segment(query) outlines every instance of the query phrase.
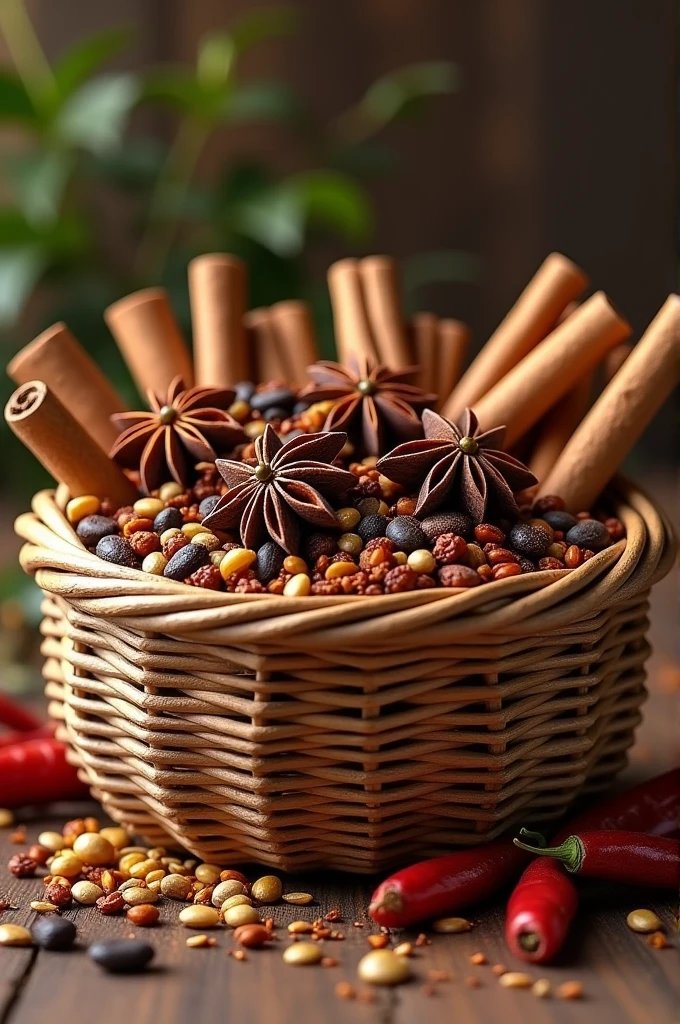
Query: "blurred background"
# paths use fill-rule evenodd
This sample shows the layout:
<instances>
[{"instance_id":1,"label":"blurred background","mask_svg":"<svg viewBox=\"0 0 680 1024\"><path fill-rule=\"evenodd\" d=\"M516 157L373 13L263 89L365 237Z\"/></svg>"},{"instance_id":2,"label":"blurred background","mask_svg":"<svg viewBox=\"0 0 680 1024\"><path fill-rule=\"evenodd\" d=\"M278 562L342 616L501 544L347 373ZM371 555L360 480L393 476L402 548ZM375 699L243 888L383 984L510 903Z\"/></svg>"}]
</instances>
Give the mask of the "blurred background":
<instances>
[{"instance_id":1,"label":"blurred background","mask_svg":"<svg viewBox=\"0 0 680 1024\"><path fill-rule=\"evenodd\" d=\"M572 0L569 5L533 0L305 0L261 6L251 0L119 0L115 5L76 0L0 0L0 345L3 361L53 321L63 318L129 396L131 388L100 314L105 306L131 290L161 282L169 288L181 321L188 323L185 264L198 251L235 251L250 263L252 306L296 296L312 302L326 355L333 351L325 278L327 263L349 253L389 252L402 260L406 308L428 309L469 322L477 348L493 330L549 250L558 249L580 263L629 318L638 336L671 290L677 289L677 168L675 148L677 3ZM0 664L8 688L21 690L35 682L38 597L17 568L11 521L46 478L2 424L0 477ZM657 420L628 467L668 506L675 506L678 397ZM3 404L13 387L2 381Z\"/></svg>"}]
</instances>

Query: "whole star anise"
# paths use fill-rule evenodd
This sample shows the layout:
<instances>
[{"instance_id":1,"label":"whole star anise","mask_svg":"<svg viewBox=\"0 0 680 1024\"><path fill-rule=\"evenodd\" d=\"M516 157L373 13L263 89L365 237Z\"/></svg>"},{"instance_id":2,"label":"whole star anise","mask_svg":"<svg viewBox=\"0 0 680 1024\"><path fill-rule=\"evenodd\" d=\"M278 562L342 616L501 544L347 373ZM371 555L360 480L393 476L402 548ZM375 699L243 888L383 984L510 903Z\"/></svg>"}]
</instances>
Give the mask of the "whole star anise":
<instances>
[{"instance_id":1,"label":"whole star anise","mask_svg":"<svg viewBox=\"0 0 680 1024\"><path fill-rule=\"evenodd\" d=\"M337 518L327 498L340 498L357 480L353 474L332 464L347 440L344 432L334 432L298 435L283 443L268 424L264 432L255 442L256 466L228 460L217 460L216 466L229 488L202 523L212 528L227 529L239 526L242 543L249 548L256 547L269 537L290 554L297 553L300 536L300 519L319 527L339 528Z\"/></svg>"},{"instance_id":2,"label":"whole star anise","mask_svg":"<svg viewBox=\"0 0 680 1024\"><path fill-rule=\"evenodd\" d=\"M416 438L422 434L422 428L418 411L438 400L436 395L426 393L408 382L418 370L414 366L395 371L367 359L352 362L348 368L334 362L322 361L306 368L313 383L303 388L298 397L309 401L338 400L324 423L324 430L346 430L361 437L366 454L377 455L385 446L385 438L389 437L396 441Z\"/></svg>"},{"instance_id":3,"label":"whole star anise","mask_svg":"<svg viewBox=\"0 0 680 1024\"><path fill-rule=\"evenodd\" d=\"M147 493L170 478L183 485L188 483L190 470L194 463L214 461L219 453L227 452L246 439L241 426L226 410L234 400L234 390L202 386L185 389L180 376L171 381L165 400L147 391L150 411L126 412L113 415L111 421L121 432L109 455L126 468L139 469L142 486Z\"/></svg>"},{"instance_id":4,"label":"whole star anise","mask_svg":"<svg viewBox=\"0 0 680 1024\"><path fill-rule=\"evenodd\" d=\"M423 412L424 439L402 444L378 461L376 468L390 479L411 488L420 487L415 514L426 517L445 503L453 509L463 508L477 522L483 521L488 504L492 505L495 513L515 519L520 512L513 493L535 484L537 480L521 462L501 450L505 432L504 425L479 434L477 416L467 408L460 427L430 410Z\"/></svg>"}]
</instances>

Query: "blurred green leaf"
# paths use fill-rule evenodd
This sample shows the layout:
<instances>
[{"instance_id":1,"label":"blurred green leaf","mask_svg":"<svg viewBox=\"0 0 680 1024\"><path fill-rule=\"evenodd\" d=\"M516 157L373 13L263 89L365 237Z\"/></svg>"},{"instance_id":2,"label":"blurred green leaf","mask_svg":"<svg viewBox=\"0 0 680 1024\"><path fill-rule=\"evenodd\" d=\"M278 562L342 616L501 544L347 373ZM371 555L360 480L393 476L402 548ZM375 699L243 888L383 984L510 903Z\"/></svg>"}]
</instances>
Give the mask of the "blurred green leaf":
<instances>
[{"instance_id":1,"label":"blurred green leaf","mask_svg":"<svg viewBox=\"0 0 680 1024\"><path fill-rule=\"evenodd\" d=\"M288 179L287 186L298 198L305 221L309 224L327 228L351 242L361 242L366 240L373 226L370 201L364 190L348 176L336 172L322 170L302 173Z\"/></svg>"},{"instance_id":2,"label":"blurred green leaf","mask_svg":"<svg viewBox=\"0 0 680 1024\"><path fill-rule=\"evenodd\" d=\"M59 114L55 123L56 134L64 142L98 154L119 146L130 113L140 96L140 86L137 76L127 71L102 75L84 84L69 98Z\"/></svg>"},{"instance_id":3,"label":"blurred green leaf","mask_svg":"<svg viewBox=\"0 0 680 1024\"><path fill-rule=\"evenodd\" d=\"M346 173L364 178L370 178L383 177L395 170L396 163L395 158L388 147L381 140L373 138L367 138L356 144L337 148L332 154L333 165L338 169Z\"/></svg>"},{"instance_id":4,"label":"blurred green leaf","mask_svg":"<svg viewBox=\"0 0 680 1024\"><path fill-rule=\"evenodd\" d=\"M118 149L93 155L89 161L85 163L84 168L90 177L102 179L121 188L132 191L141 191L149 188L156 179L166 158L167 148L156 138L132 136L126 139L124 146Z\"/></svg>"},{"instance_id":5,"label":"blurred green leaf","mask_svg":"<svg viewBox=\"0 0 680 1024\"><path fill-rule=\"evenodd\" d=\"M0 207L0 249L5 249L15 246L22 246L26 244L35 242L39 237L36 228L30 224L22 212L13 206Z\"/></svg>"},{"instance_id":6,"label":"blurred green leaf","mask_svg":"<svg viewBox=\"0 0 680 1024\"><path fill-rule=\"evenodd\" d=\"M262 81L254 83L234 86L225 97L222 107L222 116L225 121L232 122L265 121L292 122L301 118L302 106L296 94L284 84L276 81Z\"/></svg>"},{"instance_id":7,"label":"blurred green leaf","mask_svg":"<svg viewBox=\"0 0 680 1024\"><path fill-rule=\"evenodd\" d=\"M16 162L13 177L19 205L27 221L37 228L53 225L58 218L63 195L72 169L72 159L70 154L59 150L47 150L29 154Z\"/></svg>"},{"instance_id":8,"label":"blurred green leaf","mask_svg":"<svg viewBox=\"0 0 680 1024\"><path fill-rule=\"evenodd\" d=\"M2 67L0 71L0 120L18 122L35 127L39 124L39 119L30 97L21 79L11 70Z\"/></svg>"},{"instance_id":9,"label":"blurred green leaf","mask_svg":"<svg viewBox=\"0 0 680 1024\"><path fill-rule=\"evenodd\" d=\"M214 91L224 89L228 83L236 56L236 48L232 36L227 32L213 32L206 36L202 41L199 47L196 72L199 85L207 91Z\"/></svg>"},{"instance_id":10,"label":"blurred green leaf","mask_svg":"<svg viewBox=\"0 0 680 1024\"><path fill-rule=\"evenodd\" d=\"M242 15L233 27L230 33L237 53L241 54L270 38L292 34L296 30L299 20L297 13L294 9L282 6L260 8Z\"/></svg>"},{"instance_id":11,"label":"blurred green leaf","mask_svg":"<svg viewBox=\"0 0 680 1024\"><path fill-rule=\"evenodd\" d=\"M141 95L142 100L153 102L159 102L183 113L200 111L205 98L203 91L190 71L182 66L167 68L163 68L146 73L142 82Z\"/></svg>"},{"instance_id":12,"label":"blurred green leaf","mask_svg":"<svg viewBox=\"0 0 680 1024\"><path fill-rule=\"evenodd\" d=\"M25 303L35 287L47 264L46 254L40 245L35 243L6 250L0 249L0 328L9 329L17 320Z\"/></svg>"},{"instance_id":13,"label":"blurred green leaf","mask_svg":"<svg viewBox=\"0 0 680 1024\"><path fill-rule=\"evenodd\" d=\"M59 95L63 99L70 95L106 61L124 48L131 38L130 29L117 27L105 30L76 43L53 65L53 72Z\"/></svg>"},{"instance_id":14,"label":"blurred green leaf","mask_svg":"<svg viewBox=\"0 0 680 1024\"><path fill-rule=\"evenodd\" d=\"M359 108L366 119L381 127L405 113L413 102L429 96L449 94L455 92L459 85L458 69L453 63L432 61L407 66L380 78L369 88L360 103Z\"/></svg>"},{"instance_id":15,"label":"blurred green leaf","mask_svg":"<svg viewBox=\"0 0 680 1024\"><path fill-rule=\"evenodd\" d=\"M246 200L234 206L232 212L232 222L237 229L280 256L290 256L300 251L304 236L304 213L298 196L295 191L285 187L276 186L262 192L251 200Z\"/></svg>"}]
</instances>

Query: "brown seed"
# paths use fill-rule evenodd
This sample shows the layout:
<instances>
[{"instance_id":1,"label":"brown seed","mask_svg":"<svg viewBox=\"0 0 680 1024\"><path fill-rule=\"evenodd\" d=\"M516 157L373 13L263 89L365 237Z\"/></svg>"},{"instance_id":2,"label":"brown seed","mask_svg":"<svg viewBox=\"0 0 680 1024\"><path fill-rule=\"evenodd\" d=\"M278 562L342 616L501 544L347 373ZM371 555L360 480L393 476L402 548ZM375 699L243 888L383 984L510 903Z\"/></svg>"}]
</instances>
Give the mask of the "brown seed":
<instances>
[{"instance_id":1,"label":"brown seed","mask_svg":"<svg viewBox=\"0 0 680 1024\"><path fill-rule=\"evenodd\" d=\"M558 998L570 1000L582 998L584 994L582 983L574 980L563 983L557 989L556 993Z\"/></svg>"},{"instance_id":2,"label":"brown seed","mask_svg":"<svg viewBox=\"0 0 680 1024\"><path fill-rule=\"evenodd\" d=\"M436 984L451 981L453 977L449 971L438 969L430 969L427 973L429 982Z\"/></svg>"},{"instance_id":3,"label":"brown seed","mask_svg":"<svg viewBox=\"0 0 680 1024\"><path fill-rule=\"evenodd\" d=\"M336 958L332 957L324 956L320 962L322 967L333 967L338 966L339 962Z\"/></svg>"},{"instance_id":4,"label":"brown seed","mask_svg":"<svg viewBox=\"0 0 680 1024\"><path fill-rule=\"evenodd\" d=\"M147 927L155 925L158 921L160 916L159 911L156 907L148 903L135 905L127 909L126 917L130 922L138 926Z\"/></svg>"},{"instance_id":5,"label":"brown seed","mask_svg":"<svg viewBox=\"0 0 680 1024\"><path fill-rule=\"evenodd\" d=\"M295 892L295 893L282 894L282 900L286 903L296 905L306 905L313 902L313 897L311 894L303 892Z\"/></svg>"},{"instance_id":6,"label":"brown seed","mask_svg":"<svg viewBox=\"0 0 680 1024\"><path fill-rule=\"evenodd\" d=\"M399 944L393 950L396 955L405 956L413 956L413 947L410 942L406 941Z\"/></svg>"},{"instance_id":7,"label":"brown seed","mask_svg":"<svg viewBox=\"0 0 680 1024\"><path fill-rule=\"evenodd\" d=\"M663 923L653 911L646 909L639 909L629 913L626 920L629 928L635 932L644 933L648 933L663 930Z\"/></svg>"},{"instance_id":8,"label":"brown seed","mask_svg":"<svg viewBox=\"0 0 680 1024\"><path fill-rule=\"evenodd\" d=\"M502 964L496 964L492 966L491 970L494 975L499 976L505 974L507 971L507 967Z\"/></svg>"},{"instance_id":9,"label":"brown seed","mask_svg":"<svg viewBox=\"0 0 680 1024\"><path fill-rule=\"evenodd\" d=\"M502 987L511 988L530 988L533 984L531 977L525 973L521 972L512 971L505 973L499 977L499 983Z\"/></svg>"},{"instance_id":10,"label":"brown seed","mask_svg":"<svg viewBox=\"0 0 680 1024\"><path fill-rule=\"evenodd\" d=\"M659 949L666 948L669 944L663 932L658 931L649 935L646 941L652 948Z\"/></svg>"},{"instance_id":11,"label":"brown seed","mask_svg":"<svg viewBox=\"0 0 680 1024\"><path fill-rule=\"evenodd\" d=\"M551 992L551 984L548 979L543 978L536 981L532 987L532 993L538 998L545 998L549 996Z\"/></svg>"},{"instance_id":12,"label":"brown seed","mask_svg":"<svg viewBox=\"0 0 680 1024\"><path fill-rule=\"evenodd\" d=\"M476 976L469 976L464 979L465 986L472 988L476 988L481 986L481 980Z\"/></svg>"},{"instance_id":13,"label":"brown seed","mask_svg":"<svg viewBox=\"0 0 680 1024\"><path fill-rule=\"evenodd\" d=\"M483 965L487 963L487 959L484 953L479 952L472 954L469 958L470 962L475 965Z\"/></svg>"},{"instance_id":14,"label":"brown seed","mask_svg":"<svg viewBox=\"0 0 680 1024\"><path fill-rule=\"evenodd\" d=\"M41 866L45 864L51 855L50 851L46 848L37 843L30 846L28 852L28 856L35 861L37 865Z\"/></svg>"},{"instance_id":15,"label":"brown seed","mask_svg":"<svg viewBox=\"0 0 680 1024\"><path fill-rule=\"evenodd\" d=\"M254 882L251 888L251 896L260 903L270 904L278 901L282 895L282 885L281 881L277 876L269 875L260 878Z\"/></svg>"},{"instance_id":16,"label":"brown seed","mask_svg":"<svg viewBox=\"0 0 680 1024\"><path fill-rule=\"evenodd\" d=\"M295 921L290 923L287 927L288 932L293 935L313 933L314 929L312 923L305 921Z\"/></svg>"},{"instance_id":17,"label":"brown seed","mask_svg":"<svg viewBox=\"0 0 680 1024\"><path fill-rule=\"evenodd\" d=\"M459 917L450 917L436 920L433 924L433 929L435 932L448 934L453 933L459 933L466 932L472 929L472 923L467 919Z\"/></svg>"},{"instance_id":18,"label":"brown seed","mask_svg":"<svg viewBox=\"0 0 680 1024\"><path fill-rule=\"evenodd\" d=\"M340 910L336 908L332 908L325 916L324 919L329 922L338 922L343 920ZM355 922L354 925L356 927L363 927L363 924L359 922Z\"/></svg>"},{"instance_id":19,"label":"brown seed","mask_svg":"<svg viewBox=\"0 0 680 1024\"><path fill-rule=\"evenodd\" d=\"M431 944L431 941L428 936L424 933L419 933L415 941L415 947L421 947L426 946Z\"/></svg>"},{"instance_id":20,"label":"brown seed","mask_svg":"<svg viewBox=\"0 0 680 1024\"><path fill-rule=\"evenodd\" d=\"M116 891L108 895L101 897L97 900L95 905L101 914L108 915L112 915L121 911L125 906L125 900L122 892Z\"/></svg>"},{"instance_id":21,"label":"brown seed","mask_svg":"<svg viewBox=\"0 0 680 1024\"><path fill-rule=\"evenodd\" d=\"M367 936L367 943L374 949L380 949L385 948L388 944L388 936L383 934L371 934Z\"/></svg>"},{"instance_id":22,"label":"brown seed","mask_svg":"<svg viewBox=\"0 0 680 1024\"><path fill-rule=\"evenodd\" d=\"M201 929L215 927L219 922L219 914L216 908L206 905L191 905L181 910L178 916L180 923L186 927Z\"/></svg>"},{"instance_id":23,"label":"brown seed","mask_svg":"<svg viewBox=\"0 0 680 1024\"><path fill-rule=\"evenodd\" d=\"M44 893L45 899L49 902L61 907L67 906L71 903L72 895L72 889L69 887L54 881L44 889Z\"/></svg>"},{"instance_id":24,"label":"brown seed","mask_svg":"<svg viewBox=\"0 0 680 1024\"><path fill-rule=\"evenodd\" d=\"M272 935L271 931L261 924L248 924L237 927L234 931L234 938L236 942L248 948L259 948L272 939Z\"/></svg>"},{"instance_id":25,"label":"brown seed","mask_svg":"<svg viewBox=\"0 0 680 1024\"><path fill-rule=\"evenodd\" d=\"M348 1000L356 998L356 990L348 981L340 981L335 986L335 994L338 999Z\"/></svg>"}]
</instances>

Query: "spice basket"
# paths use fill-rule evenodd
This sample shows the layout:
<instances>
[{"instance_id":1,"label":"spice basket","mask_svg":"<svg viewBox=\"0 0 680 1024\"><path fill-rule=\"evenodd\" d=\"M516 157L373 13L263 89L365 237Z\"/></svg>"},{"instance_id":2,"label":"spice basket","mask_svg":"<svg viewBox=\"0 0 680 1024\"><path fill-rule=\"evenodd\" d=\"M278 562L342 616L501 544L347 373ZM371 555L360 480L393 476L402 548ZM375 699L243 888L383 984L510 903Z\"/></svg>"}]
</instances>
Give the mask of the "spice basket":
<instances>
[{"instance_id":1,"label":"spice basket","mask_svg":"<svg viewBox=\"0 0 680 1024\"><path fill-rule=\"evenodd\" d=\"M619 478L610 496L628 536L575 570L530 573L466 591L435 589L372 598L352 596L289 598L209 592L111 564L86 551L64 516L57 492L42 491L16 525L24 541L21 563L44 591L43 621L46 691L71 757L111 817L156 842L172 840L207 860L228 863L256 861L290 871L327 867L358 872L383 871L394 864L489 840L515 824L556 819L577 796L604 787L625 764L644 697L648 597L650 586L670 569L676 545L667 519L639 489Z\"/></svg>"}]
</instances>

